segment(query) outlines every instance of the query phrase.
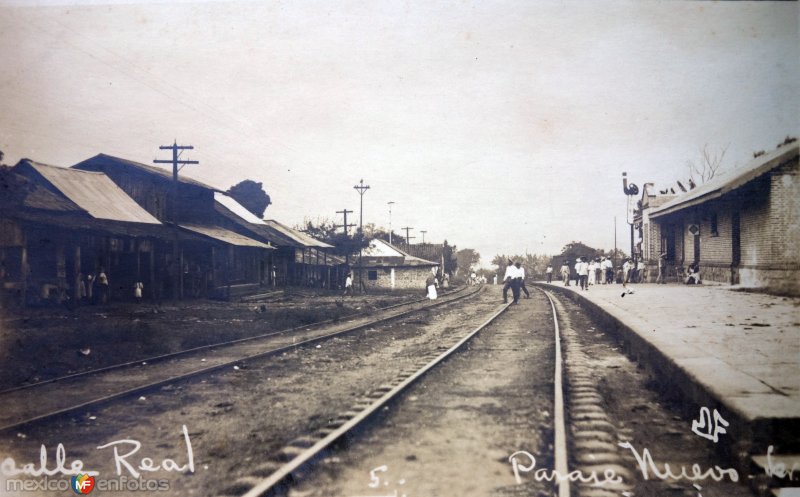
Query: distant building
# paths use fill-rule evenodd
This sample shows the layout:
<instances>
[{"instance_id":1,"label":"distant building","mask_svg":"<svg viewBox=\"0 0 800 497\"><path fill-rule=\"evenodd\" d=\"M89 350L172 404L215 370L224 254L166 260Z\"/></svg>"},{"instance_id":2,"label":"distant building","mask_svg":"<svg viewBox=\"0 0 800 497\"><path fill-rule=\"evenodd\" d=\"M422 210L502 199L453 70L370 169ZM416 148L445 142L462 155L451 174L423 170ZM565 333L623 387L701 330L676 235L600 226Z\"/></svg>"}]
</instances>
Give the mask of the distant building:
<instances>
[{"instance_id":1,"label":"distant building","mask_svg":"<svg viewBox=\"0 0 800 497\"><path fill-rule=\"evenodd\" d=\"M231 197L216 192L215 197L216 209L220 215L256 236L269 241L276 249L271 260L276 286L292 285L301 286L312 286L322 288L336 288L345 275L344 260L330 253L333 246L273 220L263 220L248 211ZM273 271L270 271L268 283L272 284Z\"/></svg>"},{"instance_id":2,"label":"distant building","mask_svg":"<svg viewBox=\"0 0 800 497\"><path fill-rule=\"evenodd\" d=\"M376 238L370 242L369 247L363 250L360 265L357 261L353 267L354 275L358 275L359 269L362 273L362 280L366 288L401 289L417 289L422 292L425 288L425 282L433 269L438 268L439 263L413 256L381 239Z\"/></svg>"},{"instance_id":3,"label":"distant building","mask_svg":"<svg viewBox=\"0 0 800 497\"><path fill-rule=\"evenodd\" d=\"M784 295L800 295L800 182L798 162L798 145L796 141L756 158L744 167L672 198L660 199L646 188L640 218L643 237L643 254L651 270L649 280L654 281L659 253L666 253L672 279L678 278L689 264L698 263L702 280L757 288Z\"/></svg>"}]
</instances>

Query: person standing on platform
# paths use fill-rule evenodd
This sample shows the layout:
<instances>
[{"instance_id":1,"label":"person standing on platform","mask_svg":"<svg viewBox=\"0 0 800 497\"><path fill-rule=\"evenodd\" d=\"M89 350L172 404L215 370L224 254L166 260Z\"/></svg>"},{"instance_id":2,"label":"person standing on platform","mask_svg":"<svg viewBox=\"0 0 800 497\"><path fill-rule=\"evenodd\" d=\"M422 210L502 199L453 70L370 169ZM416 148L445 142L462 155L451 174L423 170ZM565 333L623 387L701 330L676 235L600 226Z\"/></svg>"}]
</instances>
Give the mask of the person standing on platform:
<instances>
[{"instance_id":1,"label":"person standing on platform","mask_svg":"<svg viewBox=\"0 0 800 497\"><path fill-rule=\"evenodd\" d=\"M623 284L627 284L627 283L631 282L632 272L634 267L632 262L630 259L626 259L623 265Z\"/></svg>"},{"instance_id":2,"label":"person standing on platform","mask_svg":"<svg viewBox=\"0 0 800 497\"><path fill-rule=\"evenodd\" d=\"M581 289L588 291L588 286L589 264L585 258L581 258L579 263L575 266L578 273L578 277L580 284Z\"/></svg>"},{"instance_id":3,"label":"person standing on platform","mask_svg":"<svg viewBox=\"0 0 800 497\"><path fill-rule=\"evenodd\" d=\"M546 271L547 283L552 283L552 279L553 269L552 265L548 264Z\"/></svg>"},{"instance_id":4,"label":"person standing on platform","mask_svg":"<svg viewBox=\"0 0 800 497\"><path fill-rule=\"evenodd\" d=\"M520 287L522 291L524 291L526 300L530 298L529 292L525 284L525 269L518 260L515 264L515 267L517 271L517 277L520 282Z\"/></svg>"},{"instance_id":5,"label":"person standing on platform","mask_svg":"<svg viewBox=\"0 0 800 497\"><path fill-rule=\"evenodd\" d=\"M604 257L601 263L601 276L604 284L611 284L613 280L613 262L608 258Z\"/></svg>"},{"instance_id":6,"label":"person standing on platform","mask_svg":"<svg viewBox=\"0 0 800 497\"><path fill-rule=\"evenodd\" d=\"M565 260L562 264L560 271L561 273L562 279L564 286L570 286L569 281L569 276L570 272L569 265L569 261Z\"/></svg>"},{"instance_id":7,"label":"person standing on platform","mask_svg":"<svg viewBox=\"0 0 800 497\"><path fill-rule=\"evenodd\" d=\"M666 284L666 261L667 253L665 252L660 255L658 263L658 274L656 282L658 284Z\"/></svg>"},{"instance_id":8,"label":"person standing on platform","mask_svg":"<svg viewBox=\"0 0 800 497\"><path fill-rule=\"evenodd\" d=\"M588 285L594 285L596 282L596 270L597 266L596 261L592 259L590 263L588 265Z\"/></svg>"}]
</instances>

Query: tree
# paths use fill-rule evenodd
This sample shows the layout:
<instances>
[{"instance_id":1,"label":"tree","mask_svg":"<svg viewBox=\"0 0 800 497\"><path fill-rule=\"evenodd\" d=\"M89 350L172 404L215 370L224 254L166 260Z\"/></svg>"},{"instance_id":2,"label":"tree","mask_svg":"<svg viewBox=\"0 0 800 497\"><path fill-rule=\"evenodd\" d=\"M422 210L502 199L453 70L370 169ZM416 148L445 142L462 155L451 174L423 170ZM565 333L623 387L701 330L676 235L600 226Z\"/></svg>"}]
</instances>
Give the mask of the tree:
<instances>
[{"instance_id":1,"label":"tree","mask_svg":"<svg viewBox=\"0 0 800 497\"><path fill-rule=\"evenodd\" d=\"M381 226L371 223L365 224L363 229L365 238L369 240L378 238L388 242L390 241L389 230ZM405 245L405 236L397 233L392 230L391 238L391 242L393 245L400 246Z\"/></svg>"},{"instance_id":2,"label":"tree","mask_svg":"<svg viewBox=\"0 0 800 497\"><path fill-rule=\"evenodd\" d=\"M468 271L472 270L477 267L480 261L480 254L473 249L466 248L468 249L463 249L456 252L457 266L462 269Z\"/></svg>"},{"instance_id":3,"label":"tree","mask_svg":"<svg viewBox=\"0 0 800 497\"><path fill-rule=\"evenodd\" d=\"M687 160L687 166L689 170L689 175L690 183L698 183L702 184L708 182L715 176L722 166L722 162L728 147L728 145L719 149L719 151L709 151L709 144L705 144L703 148L700 150L701 158L698 165L692 160Z\"/></svg>"},{"instance_id":4,"label":"tree","mask_svg":"<svg viewBox=\"0 0 800 497\"><path fill-rule=\"evenodd\" d=\"M455 255L457 250L456 245L450 246L447 241L448 240L444 240L442 250L442 255L444 267L442 268L445 273L452 275L456 275L459 268L457 259Z\"/></svg>"},{"instance_id":5,"label":"tree","mask_svg":"<svg viewBox=\"0 0 800 497\"><path fill-rule=\"evenodd\" d=\"M266 209L271 203L270 197L264 190L261 182L257 182L250 180L244 180L230 188L227 193L249 211L258 217L262 219Z\"/></svg>"},{"instance_id":6,"label":"tree","mask_svg":"<svg viewBox=\"0 0 800 497\"><path fill-rule=\"evenodd\" d=\"M325 218L314 223L311 219L306 219L303 224L294 228L306 233L314 238L334 246L332 252L336 255L347 257L355 255L362 249L368 247L368 238L358 229L353 235L346 235L343 230L335 227L335 223L329 219Z\"/></svg>"}]
</instances>

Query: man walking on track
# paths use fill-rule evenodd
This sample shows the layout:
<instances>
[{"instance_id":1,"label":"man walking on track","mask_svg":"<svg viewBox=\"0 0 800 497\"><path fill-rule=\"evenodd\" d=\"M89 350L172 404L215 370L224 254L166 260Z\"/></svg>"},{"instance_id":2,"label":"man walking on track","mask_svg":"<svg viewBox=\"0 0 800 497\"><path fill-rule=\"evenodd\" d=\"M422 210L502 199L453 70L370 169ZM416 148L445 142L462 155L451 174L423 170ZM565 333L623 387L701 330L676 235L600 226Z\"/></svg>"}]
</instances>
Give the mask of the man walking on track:
<instances>
[{"instance_id":1,"label":"man walking on track","mask_svg":"<svg viewBox=\"0 0 800 497\"><path fill-rule=\"evenodd\" d=\"M521 265L521 264L518 260L515 264L515 268L517 269L517 277L519 278L521 291L524 291L526 300L530 298L529 292L525 284L525 269Z\"/></svg>"},{"instance_id":2,"label":"man walking on track","mask_svg":"<svg viewBox=\"0 0 800 497\"><path fill-rule=\"evenodd\" d=\"M503 279L504 284L502 292L503 292L503 302L506 303L508 302L507 294L510 287L511 289L511 283L516 273L516 269L514 266L513 261L509 260L507 265Z\"/></svg>"}]
</instances>

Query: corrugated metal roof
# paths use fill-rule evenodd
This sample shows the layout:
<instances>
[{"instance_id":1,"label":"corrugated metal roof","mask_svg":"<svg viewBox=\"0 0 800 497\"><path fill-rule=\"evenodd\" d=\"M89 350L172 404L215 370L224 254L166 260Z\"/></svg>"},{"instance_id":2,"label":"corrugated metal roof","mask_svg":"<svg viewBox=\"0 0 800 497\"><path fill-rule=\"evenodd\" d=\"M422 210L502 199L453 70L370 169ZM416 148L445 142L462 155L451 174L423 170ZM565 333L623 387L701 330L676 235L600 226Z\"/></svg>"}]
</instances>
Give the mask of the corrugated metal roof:
<instances>
[{"instance_id":1,"label":"corrugated metal roof","mask_svg":"<svg viewBox=\"0 0 800 497\"><path fill-rule=\"evenodd\" d=\"M323 248L333 248L333 246L315 239L312 237L306 234L288 227L274 220L264 220L264 223L270 228L276 231L281 235L293 241L301 247L310 248L310 247Z\"/></svg>"},{"instance_id":2,"label":"corrugated metal roof","mask_svg":"<svg viewBox=\"0 0 800 497\"><path fill-rule=\"evenodd\" d=\"M236 215L246 222L259 225L263 225L264 221L260 218L248 210L237 201L231 197L225 194L218 192L214 192L214 199L225 207L234 214Z\"/></svg>"},{"instance_id":3,"label":"corrugated metal roof","mask_svg":"<svg viewBox=\"0 0 800 497\"><path fill-rule=\"evenodd\" d=\"M174 235L171 227L161 224L122 223L110 220L93 218L80 213L58 213L29 210L23 210L11 213L11 217L22 220L53 227L55 229L76 230L131 237L146 237L159 238L171 240Z\"/></svg>"},{"instance_id":4,"label":"corrugated metal roof","mask_svg":"<svg viewBox=\"0 0 800 497\"><path fill-rule=\"evenodd\" d=\"M192 224L179 224L180 227L189 231L200 234L219 241L232 245L246 247L253 247L275 249L272 246L234 232L217 226L207 226Z\"/></svg>"},{"instance_id":5,"label":"corrugated metal roof","mask_svg":"<svg viewBox=\"0 0 800 497\"><path fill-rule=\"evenodd\" d=\"M743 186L748 183L793 159L796 160L800 151L800 147L796 141L794 143L780 147L770 153L758 157L742 168L697 187L682 195L650 211L650 217L655 218L679 211L686 208L717 198Z\"/></svg>"},{"instance_id":6,"label":"corrugated metal roof","mask_svg":"<svg viewBox=\"0 0 800 497\"><path fill-rule=\"evenodd\" d=\"M440 263L430 261L417 257L413 256L389 243L384 240L375 238L371 241L369 247L362 251L362 265L365 267L376 265L395 266L436 266Z\"/></svg>"},{"instance_id":7,"label":"corrugated metal roof","mask_svg":"<svg viewBox=\"0 0 800 497\"><path fill-rule=\"evenodd\" d=\"M161 224L158 220L140 206L103 173L84 171L47 165L24 159L15 166L15 170L24 175L28 168L38 173L58 191L63 195L95 218L117 221L150 224Z\"/></svg>"},{"instance_id":8,"label":"corrugated metal roof","mask_svg":"<svg viewBox=\"0 0 800 497\"><path fill-rule=\"evenodd\" d=\"M172 181L172 171L165 169L132 161L125 159L105 154L99 154L72 166L74 169L88 169L101 168L106 165L130 167L145 173L153 175ZM185 174L178 174L178 182L188 184L215 191L222 191L218 189L186 176Z\"/></svg>"}]
</instances>

